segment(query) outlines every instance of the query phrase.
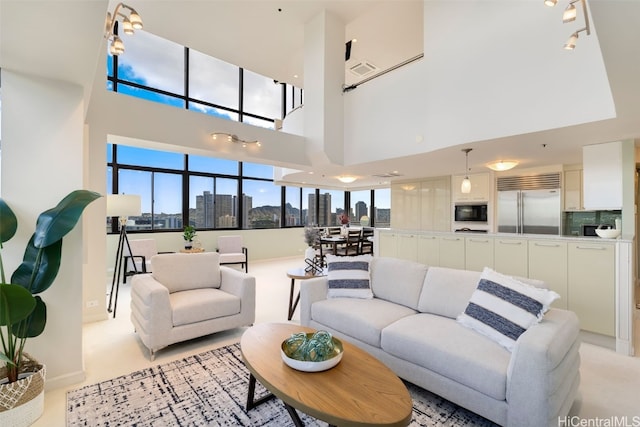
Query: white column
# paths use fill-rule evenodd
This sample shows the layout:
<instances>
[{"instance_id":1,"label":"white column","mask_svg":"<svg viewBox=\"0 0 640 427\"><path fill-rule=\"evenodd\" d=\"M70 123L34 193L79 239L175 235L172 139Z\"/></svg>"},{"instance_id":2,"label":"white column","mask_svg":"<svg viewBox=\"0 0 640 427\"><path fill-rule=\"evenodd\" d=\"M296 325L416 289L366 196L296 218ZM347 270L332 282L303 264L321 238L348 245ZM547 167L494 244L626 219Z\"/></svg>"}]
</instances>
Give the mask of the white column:
<instances>
[{"instance_id":1,"label":"white column","mask_svg":"<svg viewBox=\"0 0 640 427\"><path fill-rule=\"evenodd\" d=\"M20 263L27 243L34 230L37 217L42 212L54 206L72 190L83 188L83 90L80 86L16 73L2 69L2 160L1 171L2 197L17 215L19 226L16 236L6 244L3 253L6 271L10 275ZM82 284L83 254L82 223L64 237L60 271L52 287L40 295L47 305L47 324L43 335L27 341L26 351L47 366L47 388L78 382L84 379L82 357Z\"/></svg>"},{"instance_id":2,"label":"white column","mask_svg":"<svg viewBox=\"0 0 640 427\"><path fill-rule=\"evenodd\" d=\"M328 162L339 164L344 164L344 109L342 91L345 69L345 33L344 24L336 16L324 11L305 24L304 57L304 88L305 92L304 107L305 114L304 121L304 135L308 138L311 148L309 153L312 163Z\"/></svg>"}]
</instances>

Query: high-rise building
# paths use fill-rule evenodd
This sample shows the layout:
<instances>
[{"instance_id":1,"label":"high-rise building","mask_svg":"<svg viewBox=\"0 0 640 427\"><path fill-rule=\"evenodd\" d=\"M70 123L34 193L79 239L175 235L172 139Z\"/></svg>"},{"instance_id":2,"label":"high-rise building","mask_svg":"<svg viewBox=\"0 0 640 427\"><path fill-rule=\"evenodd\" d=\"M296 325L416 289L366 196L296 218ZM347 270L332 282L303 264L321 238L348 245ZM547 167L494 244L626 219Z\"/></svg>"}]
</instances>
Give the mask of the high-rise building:
<instances>
[{"instance_id":1,"label":"high-rise building","mask_svg":"<svg viewBox=\"0 0 640 427\"><path fill-rule=\"evenodd\" d=\"M243 193L242 198L242 208L243 210L242 215L243 221L242 223L244 228L252 228L251 225L249 213L253 207L252 204L252 196L249 196Z\"/></svg>"},{"instance_id":2,"label":"high-rise building","mask_svg":"<svg viewBox=\"0 0 640 427\"><path fill-rule=\"evenodd\" d=\"M315 208L316 204L316 195L314 193L308 195L308 218L307 225L316 225L320 226L335 225L335 221L332 217L331 195L330 193L320 194L317 205L318 205L318 216L316 219L316 212Z\"/></svg>"},{"instance_id":3,"label":"high-rise building","mask_svg":"<svg viewBox=\"0 0 640 427\"><path fill-rule=\"evenodd\" d=\"M368 216L368 209L367 204L363 201L358 201L355 205L355 221L359 222L361 217L364 216Z\"/></svg>"},{"instance_id":4,"label":"high-rise building","mask_svg":"<svg viewBox=\"0 0 640 427\"><path fill-rule=\"evenodd\" d=\"M236 196L228 194L217 194L215 197L215 206L216 212L215 216L217 219L217 227L222 228L237 227L236 218L236 208L235 204Z\"/></svg>"}]
</instances>

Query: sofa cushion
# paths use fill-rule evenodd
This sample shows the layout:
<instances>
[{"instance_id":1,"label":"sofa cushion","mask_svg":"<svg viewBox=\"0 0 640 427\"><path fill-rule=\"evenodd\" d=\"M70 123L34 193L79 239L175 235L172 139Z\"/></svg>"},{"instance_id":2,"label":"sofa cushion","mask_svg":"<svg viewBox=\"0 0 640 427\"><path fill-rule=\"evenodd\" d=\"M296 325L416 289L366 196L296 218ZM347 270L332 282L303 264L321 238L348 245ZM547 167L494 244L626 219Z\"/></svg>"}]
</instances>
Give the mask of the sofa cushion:
<instances>
[{"instance_id":1,"label":"sofa cushion","mask_svg":"<svg viewBox=\"0 0 640 427\"><path fill-rule=\"evenodd\" d=\"M421 312L436 314L454 319L466 308L470 298L477 286L478 281L480 277L480 272L470 271L441 267L430 267L427 271L419 301L418 310Z\"/></svg>"},{"instance_id":2,"label":"sofa cushion","mask_svg":"<svg viewBox=\"0 0 640 427\"><path fill-rule=\"evenodd\" d=\"M373 298L373 294L371 290L370 281L369 265L372 257L370 255L350 256L346 257L342 256L328 255L326 256L328 275L327 274L328 287L328 298L342 297L361 298Z\"/></svg>"},{"instance_id":3,"label":"sofa cushion","mask_svg":"<svg viewBox=\"0 0 640 427\"><path fill-rule=\"evenodd\" d=\"M552 302L559 298L558 294L552 291L535 287L511 277L503 275L485 267L477 287L463 313L458 316L458 320L461 324L489 337L511 351L520 335L533 325L540 321Z\"/></svg>"},{"instance_id":4,"label":"sofa cushion","mask_svg":"<svg viewBox=\"0 0 640 427\"><path fill-rule=\"evenodd\" d=\"M153 275L154 278L168 289L170 293L191 289L208 288L219 288L221 281L220 276L219 255L214 252L207 252L203 253L181 253L161 254L154 256L151 260Z\"/></svg>"},{"instance_id":5,"label":"sofa cushion","mask_svg":"<svg viewBox=\"0 0 640 427\"><path fill-rule=\"evenodd\" d=\"M392 355L425 368L500 401L505 400L506 396L507 372L511 354L498 344L484 336L464 327L453 319L426 313L421 313L411 316L404 317L383 330L381 339L382 349Z\"/></svg>"},{"instance_id":6,"label":"sofa cushion","mask_svg":"<svg viewBox=\"0 0 640 427\"><path fill-rule=\"evenodd\" d=\"M384 257L375 257L371 263L371 283L373 294L378 298L404 305L416 310L418 309L418 303L424 280L428 268L426 265L406 260Z\"/></svg>"},{"instance_id":7,"label":"sofa cushion","mask_svg":"<svg viewBox=\"0 0 640 427\"><path fill-rule=\"evenodd\" d=\"M376 298L372 299L333 298L315 302L311 307L311 317L314 321L376 347L380 347L380 336L383 329L399 319L416 313L415 311L407 307Z\"/></svg>"},{"instance_id":8,"label":"sofa cushion","mask_svg":"<svg viewBox=\"0 0 640 427\"><path fill-rule=\"evenodd\" d=\"M172 317L173 327L177 326L186 325L221 317L234 315L240 313L241 305L241 301L238 297L220 290L212 288L206 289L198 289L176 292L170 294L169 298L172 309Z\"/></svg>"}]
</instances>

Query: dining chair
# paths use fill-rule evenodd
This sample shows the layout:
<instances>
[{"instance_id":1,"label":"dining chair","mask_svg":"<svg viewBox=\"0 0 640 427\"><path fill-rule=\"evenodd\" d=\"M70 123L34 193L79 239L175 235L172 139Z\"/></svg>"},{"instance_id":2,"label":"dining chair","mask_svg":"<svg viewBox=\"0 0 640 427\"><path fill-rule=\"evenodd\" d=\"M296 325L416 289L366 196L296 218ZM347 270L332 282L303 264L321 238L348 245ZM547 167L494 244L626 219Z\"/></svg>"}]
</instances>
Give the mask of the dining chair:
<instances>
[{"instance_id":1,"label":"dining chair","mask_svg":"<svg viewBox=\"0 0 640 427\"><path fill-rule=\"evenodd\" d=\"M327 235L331 236L336 235L340 235L341 233L341 227L327 227L326 232L327 230Z\"/></svg>"},{"instance_id":2,"label":"dining chair","mask_svg":"<svg viewBox=\"0 0 640 427\"><path fill-rule=\"evenodd\" d=\"M359 254L373 254L373 244L374 228L365 227L367 228L362 228L362 232L360 238L360 243Z\"/></svg>"},{"instance_id":3,"label":"dining chair","mask_svg":"<svg viewBox=\"0 0 640 427\"><path fill-rule=\"evenodd\" d=\"M357 229L349 229L346 236L345 243L339 244L336 250L336 255L343 256L354 256L359 254L360 240L361 230Z\"/></svg>"}]
</instances>

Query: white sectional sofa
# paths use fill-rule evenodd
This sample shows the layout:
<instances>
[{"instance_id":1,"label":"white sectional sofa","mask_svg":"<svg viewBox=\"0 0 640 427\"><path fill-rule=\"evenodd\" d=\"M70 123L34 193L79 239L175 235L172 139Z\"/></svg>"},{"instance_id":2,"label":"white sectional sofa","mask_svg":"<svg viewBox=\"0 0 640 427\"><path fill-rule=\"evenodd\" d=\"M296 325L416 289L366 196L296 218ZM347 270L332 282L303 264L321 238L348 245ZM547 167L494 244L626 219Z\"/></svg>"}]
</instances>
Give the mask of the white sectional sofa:
<instances>
[{"instance_id":1,"label":"white sectional sofa","mask_svg":"<svg viewBox=\"0 0 640 427\"><path fill-rule=\"evenodd\" d=\"M575 398L579 383L579 323L576 315L569 311L551 308L539 323L532 326L518 338L511 352L490 338L463 325L455 319L465 310L478 284L481 272L432 267L400 259L377 257L370 261L370 283L374 298L328 297L328 277L306 280L301 283L301 324L325 330L360 347L380 359L400 377L504 426L558 426L558 418L567 415Z\"/></svg>"}]
</instances>

